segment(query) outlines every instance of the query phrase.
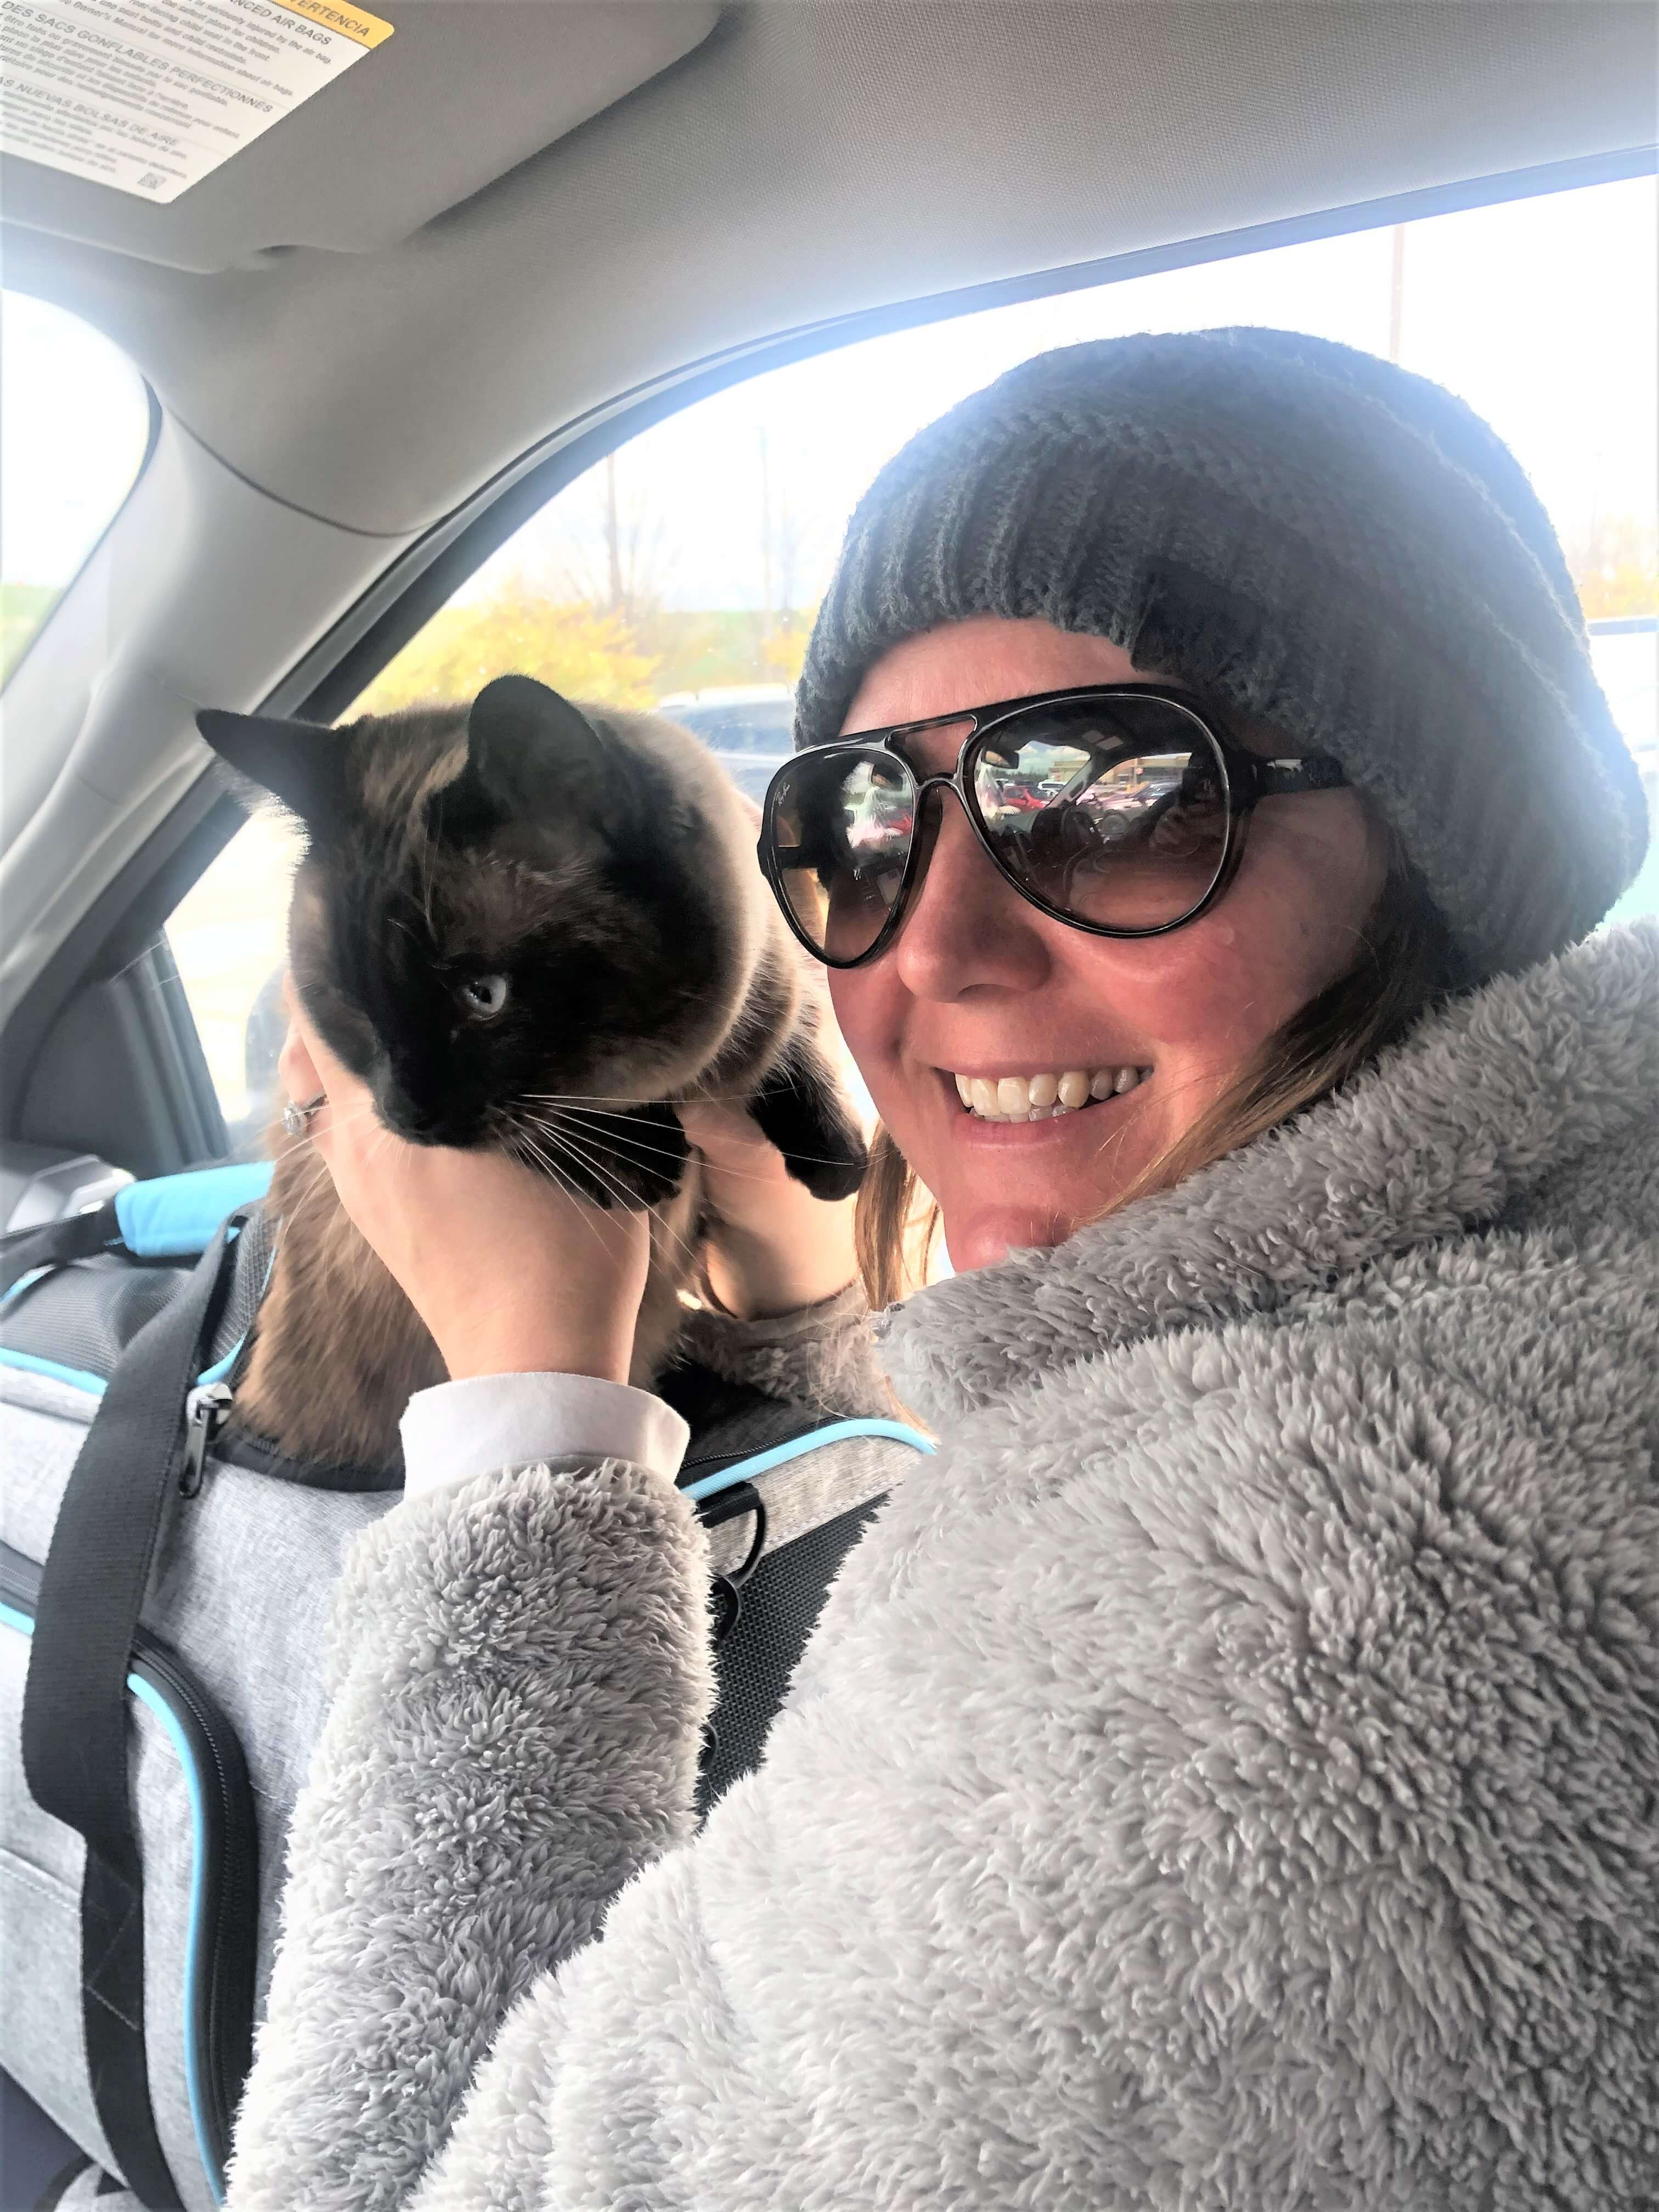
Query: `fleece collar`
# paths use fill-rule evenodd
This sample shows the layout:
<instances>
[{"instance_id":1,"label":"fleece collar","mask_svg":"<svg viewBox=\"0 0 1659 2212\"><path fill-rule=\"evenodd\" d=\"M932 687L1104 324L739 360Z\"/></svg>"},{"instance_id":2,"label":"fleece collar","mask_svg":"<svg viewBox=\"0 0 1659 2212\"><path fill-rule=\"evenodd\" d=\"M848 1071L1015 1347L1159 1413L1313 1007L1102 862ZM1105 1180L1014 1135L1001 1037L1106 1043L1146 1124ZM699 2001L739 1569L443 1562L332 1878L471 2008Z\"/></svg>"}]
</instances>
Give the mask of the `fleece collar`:
<instances>
[{"instance_id":1,"label":"fleece collar","mask_svg":"<svg viewBox=\"0 0 1659 2212\"><path fill-rule=\"evenodd\" d=\"M1342 1092L1164 1193L1141 1201L1052 1250L1027 1251L920 1292L878 1322L883 1362L904 1403L936 1427L997 1401L1021 1382L1145 1336L1262 1313L1390 1254L1492 1221L1546 1178L1602 1146L1617 1146L1659 1115L1659 921L1601 933L1559 956L1437 1008Z\"/></svg>"}]
</instances>

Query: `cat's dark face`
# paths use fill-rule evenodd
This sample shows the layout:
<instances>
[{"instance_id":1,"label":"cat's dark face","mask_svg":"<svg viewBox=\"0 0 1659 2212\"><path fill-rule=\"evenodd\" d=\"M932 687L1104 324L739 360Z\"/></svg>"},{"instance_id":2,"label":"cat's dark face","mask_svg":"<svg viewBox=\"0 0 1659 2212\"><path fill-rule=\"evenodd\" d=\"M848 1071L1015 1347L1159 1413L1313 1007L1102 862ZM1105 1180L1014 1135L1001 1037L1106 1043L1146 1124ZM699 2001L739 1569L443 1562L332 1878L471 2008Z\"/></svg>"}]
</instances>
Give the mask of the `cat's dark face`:
<instances>
[{"instance_id":1,"label":"cat's dark face","mask_svg":"<svg viewBox=\"0 0 1659 2212\"><path fill-rule=\"evenodd\" d=\"M699 785L618 724L588 718L533 679L506 677L488 686L471 707L368 719L341 731L254 717L204 714L202 733L232 766L274 794L301 820L307 838L290 917L290 962L300 997L326 1042L369 1086L386 1126L416 1142L514 1150L514 1134L545 1120L555 1101L657 1100L691 1082L719 1048L748 982L745 914L720 861L732 836L699 805Z\"/></svg>"}]
</instances>

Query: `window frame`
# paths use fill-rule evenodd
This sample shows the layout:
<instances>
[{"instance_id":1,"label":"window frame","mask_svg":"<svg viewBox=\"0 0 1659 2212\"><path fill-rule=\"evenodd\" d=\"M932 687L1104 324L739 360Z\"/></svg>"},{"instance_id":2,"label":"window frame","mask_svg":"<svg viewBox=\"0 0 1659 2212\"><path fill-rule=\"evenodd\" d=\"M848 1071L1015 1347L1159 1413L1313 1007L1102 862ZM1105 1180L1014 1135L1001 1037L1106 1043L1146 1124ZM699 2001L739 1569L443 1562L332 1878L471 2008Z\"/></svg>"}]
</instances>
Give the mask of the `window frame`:
<instances>
[{"instance_id":1,"label":"window frame","mask_svg":"<svg viewBox=\"0 0 1659 2212\"><path fill-rule=\"evenodd\" d=\"M1659 144L1648 144L1470 179L1004 279L825 319L692 362L598 405L538 442L405 550L264 701L260 709L331 724L509 537L577 479L643 431L702 401L774 370L863 341L991 309L1414 221L1659 173Z\"/></svg>"}]
</instances>

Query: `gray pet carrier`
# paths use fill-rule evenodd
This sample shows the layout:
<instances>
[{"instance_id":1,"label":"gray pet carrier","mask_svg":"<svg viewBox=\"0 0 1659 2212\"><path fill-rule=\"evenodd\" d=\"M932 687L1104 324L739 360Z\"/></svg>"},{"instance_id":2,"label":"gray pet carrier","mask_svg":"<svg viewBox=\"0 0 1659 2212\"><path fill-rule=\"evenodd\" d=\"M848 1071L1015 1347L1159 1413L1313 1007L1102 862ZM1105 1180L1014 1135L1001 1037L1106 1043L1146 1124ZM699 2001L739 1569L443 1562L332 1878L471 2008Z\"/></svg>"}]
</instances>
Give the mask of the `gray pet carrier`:
<instances>
[{"instance_id":1,"label":"gray pet carrier","mask_svg":"<svg viewBox=\"0 0 1659 2212\"><path fill-rule=\"evenodd\" d=\"M7 1476L0 1534L0 1711L6 1733L0 1827L0 1919L9 1991L0 2025L0 2070L14 2078L103 2172L119 2177L143 2204L208 2212L220 2199L236 2107L269 1972L288 1823L323 1716L320 1656L341 1559L356 1533L398 1502L400 1469L300 1466L219 1432L270 1261L264 1169L228 1169L130 1186L99 1210L0 1241L0 1399ZM925 1439L895 1422L865 1420L813 1426L799 1409L688 1367L659 1386L691 1423L694 1439L679 1480L711 1528L719 1703L703 1760L702 1808L754 1763L840 1559Z\"/></svg>"}]
</instances>

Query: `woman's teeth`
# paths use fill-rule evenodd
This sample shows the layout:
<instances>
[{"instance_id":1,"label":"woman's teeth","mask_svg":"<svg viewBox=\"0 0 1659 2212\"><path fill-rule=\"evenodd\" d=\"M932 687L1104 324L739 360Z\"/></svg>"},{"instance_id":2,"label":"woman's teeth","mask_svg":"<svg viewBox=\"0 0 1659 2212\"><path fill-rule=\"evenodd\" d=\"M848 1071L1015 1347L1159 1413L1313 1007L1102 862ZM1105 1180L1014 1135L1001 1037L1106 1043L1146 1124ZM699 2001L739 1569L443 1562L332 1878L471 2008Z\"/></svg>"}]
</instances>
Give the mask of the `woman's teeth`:
<instances>
[{"instance_id":1,"label":"woman's teeth","mask_svg":"<svg viewBox=\"0 0 1659 2212\"><path fill-rule=\"evenodd\" d=\"M1130 1091L1150 1076L1151 1068L1124 1066L988 1079L957 1074L954 1079L963 1106L978 1119L998 1121L1045 1121Z\"/></svg>"}]
</instances>

